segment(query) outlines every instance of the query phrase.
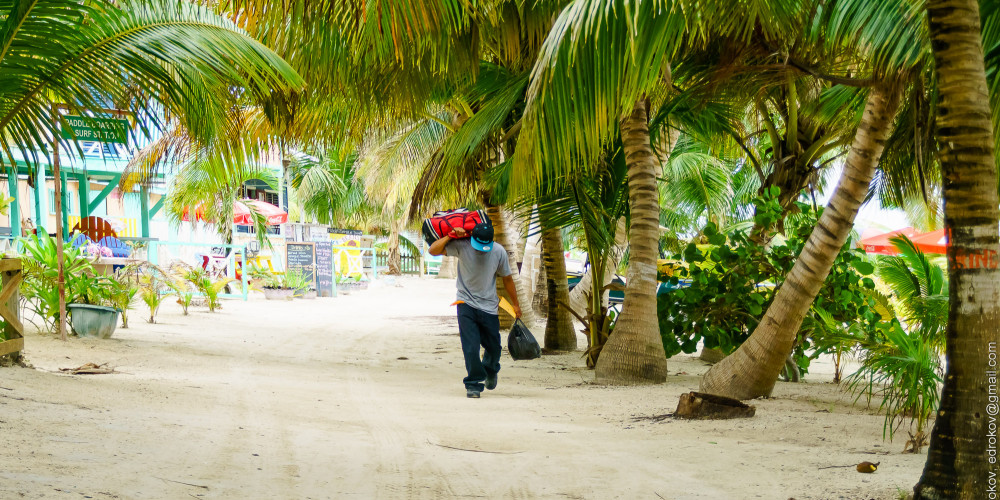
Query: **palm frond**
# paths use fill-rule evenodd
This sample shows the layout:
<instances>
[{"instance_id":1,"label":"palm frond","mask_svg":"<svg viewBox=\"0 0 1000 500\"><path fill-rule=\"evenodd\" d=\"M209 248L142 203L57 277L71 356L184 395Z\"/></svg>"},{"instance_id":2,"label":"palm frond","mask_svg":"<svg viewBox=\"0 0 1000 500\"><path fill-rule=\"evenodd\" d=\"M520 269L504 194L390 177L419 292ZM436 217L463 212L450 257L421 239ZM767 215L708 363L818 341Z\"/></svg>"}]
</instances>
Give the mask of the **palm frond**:
<instances>
[{"instance_id":1,"label":"palm frond","mask_svg":"<svg viewBox=\"0 0 1000 500\"><path fill-rule=\"evenodd\" d=\"M69 0L41 0L30 2L30 10L19 10L5 20L0 65L0 147L11 162L15 150L33 165L38 159L36 151L47 151L51 137L56 135L55 103L63 103L79 115L87 110L114 107L131 111L141 127L161 127L163 109L171 111L194 136L207 140L220 133L226 109L241 99L252 99L302 86L300 75L272 51L240 30L234 23L202 6L171 0L128 0L124 2L96 1L83 4Z\"/></svg>"}]
</instances>

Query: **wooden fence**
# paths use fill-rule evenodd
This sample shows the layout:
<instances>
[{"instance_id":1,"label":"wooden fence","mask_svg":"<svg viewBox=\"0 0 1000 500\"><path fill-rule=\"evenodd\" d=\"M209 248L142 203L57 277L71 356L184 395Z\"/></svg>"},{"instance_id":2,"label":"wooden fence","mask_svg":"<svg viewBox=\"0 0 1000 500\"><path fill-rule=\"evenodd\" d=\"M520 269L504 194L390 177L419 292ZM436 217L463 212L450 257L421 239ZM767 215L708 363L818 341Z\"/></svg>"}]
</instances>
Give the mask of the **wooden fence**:
<instances>
[{"instance_id":1,"label":"wooden fence","mask_svg":"<svg viewBox=\"0 0 1000 500\"><path fill-rule=\"evenodd\" d=\"M404 274L419 274L420 261L418 256L411 255L405 248L401 247L400 249L401 257L401 272ZM376 262L380 271L388 268L388 252L384 251L378 251L376 255Z\"/></svg>"}]
</instances>

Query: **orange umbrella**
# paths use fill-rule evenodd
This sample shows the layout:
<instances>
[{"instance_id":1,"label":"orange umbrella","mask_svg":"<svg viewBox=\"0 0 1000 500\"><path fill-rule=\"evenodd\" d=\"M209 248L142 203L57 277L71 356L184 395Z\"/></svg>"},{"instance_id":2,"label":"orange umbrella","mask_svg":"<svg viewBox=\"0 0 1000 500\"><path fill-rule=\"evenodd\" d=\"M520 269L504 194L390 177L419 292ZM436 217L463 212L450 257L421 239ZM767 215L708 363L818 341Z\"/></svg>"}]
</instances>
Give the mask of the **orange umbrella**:
<instances>
[{"instance_id":1,"label":"orange umbrella","mask_svg":"<svg viewBox=\"0 0 1000 500\"><path fill-rule=\"evenodd\" d=\"M869 254L896 255L898 252L894 245L888 240L894 236L904 235L912 239L917 232L913 227L907 227L902 229L896 230L862 239L857 244Z\"/></svg>"},{"instance_id":2,"label":"orange umbrella","mask_svg":"<svg viewBox=\"0 0 1000 500\"><path fill-rule=\"evenodd\" d=\"M910 237L911 240L917 248L926 253L942 254L946 254L948 245L947 241L947 237L944 229L934 231Z\"/></svg>"}]
</instances>

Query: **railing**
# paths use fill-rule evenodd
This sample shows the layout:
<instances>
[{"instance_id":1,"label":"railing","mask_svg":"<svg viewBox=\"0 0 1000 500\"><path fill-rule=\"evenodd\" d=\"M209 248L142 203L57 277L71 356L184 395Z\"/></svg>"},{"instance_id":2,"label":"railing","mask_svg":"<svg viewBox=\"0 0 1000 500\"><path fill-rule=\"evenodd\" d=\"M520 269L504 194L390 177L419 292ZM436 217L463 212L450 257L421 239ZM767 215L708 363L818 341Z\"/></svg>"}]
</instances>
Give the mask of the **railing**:
<instances>
[{"instance_id":1,"label":"railing","mask_svg":"<svg viewBox=\"0 0 1000 500\"><path fill-rule=\"evenodd\" d=\"M224 259L225 265L224 272L227 277L235 279L237 266L236 259L237 250L242 256L247 254L247 245L232 245L197 243L148 241L147 260L152 264L160 266L160 262L165 260L160 252L167 253L166 257L197 267L201 267L202 263L198 261L197 255L212 255L212 249L220 248L234 250ZM244 301L248 300L249 288L247 272L241 272L238 280L241 284L241 294L227 293L218 294L221 298L240 298ZM187 248L191 247L202 248L205 252L193 252L189 251L171 252L172 249Z\"/></svg>"},{"instance_id":2,"label":"railing","mask_svg":"<svg viewBox=\"0 0 1000 500\"><path fill-rule=\"evenodd\" d=\"M378 270L376 254L376 249L371 247L333 246L333 269L334 276L333 285L335 298L337 295L337 290L338 286L337 281L341 275L364 275L366 269L371 269L372 273L372 280L377 279ZM346 267L342 267L342 261L346 263ZM368 264L364 263L367 258Z\"/></svg>"}]
</instances>

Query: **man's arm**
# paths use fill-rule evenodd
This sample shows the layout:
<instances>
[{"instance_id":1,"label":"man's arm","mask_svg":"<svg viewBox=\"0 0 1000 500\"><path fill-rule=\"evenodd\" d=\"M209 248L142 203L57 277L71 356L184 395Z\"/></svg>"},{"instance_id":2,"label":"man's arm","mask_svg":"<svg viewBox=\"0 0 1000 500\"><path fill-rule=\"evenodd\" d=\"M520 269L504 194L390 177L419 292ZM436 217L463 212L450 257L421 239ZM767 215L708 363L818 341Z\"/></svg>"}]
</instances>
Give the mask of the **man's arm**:
<instances>
[{"instance_id":1,"label":"man's arm","mask_svg":"<svg viewBox=\"0 0 1000 500\"><path fill-rule=\"evenodd\" d=\"M428 251L431 255L436 256L444 255L446 251L446 246L452 239L450 236L446 235L432 243L428 249ZM453 230L456 236L460 238L465 237L465 230L462 228L454 228Z\"/></svg>"},{"instance_id":2,"label":"man's arm","mask_svg":"<svg viewBox=\"0 0 1000 500\"><path fill-rule=\"evenodd\" d=\"M515 312L515 318L521 318L521 311L514 282L511 275L502 277L503 281L504 287L509 297Z\"/></svg>"}]
</instances>

